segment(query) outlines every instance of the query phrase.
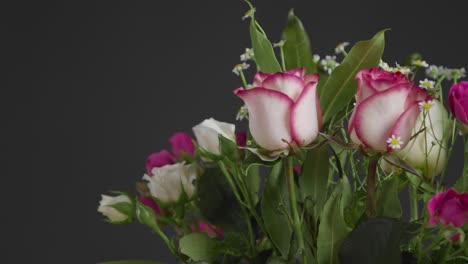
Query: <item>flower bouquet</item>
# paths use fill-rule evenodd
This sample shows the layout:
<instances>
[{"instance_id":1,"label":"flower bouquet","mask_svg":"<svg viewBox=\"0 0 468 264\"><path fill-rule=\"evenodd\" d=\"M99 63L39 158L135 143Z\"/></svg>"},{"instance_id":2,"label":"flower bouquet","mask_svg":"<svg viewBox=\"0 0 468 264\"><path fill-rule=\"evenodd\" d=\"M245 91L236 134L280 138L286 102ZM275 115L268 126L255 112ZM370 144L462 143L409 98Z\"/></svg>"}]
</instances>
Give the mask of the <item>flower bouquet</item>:
<instances>
[{"instance_id":1,"label":"flower bouquet","mask_svg":"<svg viewBox=\"0 0 468 264\"><path fill-rule=\"evenodd\" d=\"M468 231L468 128L468 82L459 81L465 76L465 70L430 65L418 54L411 54L406 61L392 66L382 61L386 30L382 30L370 39L358 42L348 49L349 43L341 43L335 48L336 56L326 56L322 59L312 52L308 36L299 18L291 11L280 41L273 45L255 17L255 8L248 2L250 8L243 18L250 21L251 48L247 48L232 71L240 77L243 86L232 91L241 105L236 120L249 123L249 131L236 131L235 125L210 118L193 127L194 139L187 133L176 133L168 140L173 149L151 153L146 162L146 173L136 184L136 195L116 191L113 196L103 195L98 209L111 224L126 224L136 220L160 236L179 263L458 263L468 263L468 243L465 236ZM464 142L464 167L454 187L445 186L443 182L448 160L459 137ZM402 220L402 202L411 204L410 220ZM399 201L402 192L409 192L409 201ZM256 65L256 73L250 76L249 63ZM153 262L124 261L119 263L157 263ZM172 227L172 238L165 231Z\"/></svg>"}]
</instances>

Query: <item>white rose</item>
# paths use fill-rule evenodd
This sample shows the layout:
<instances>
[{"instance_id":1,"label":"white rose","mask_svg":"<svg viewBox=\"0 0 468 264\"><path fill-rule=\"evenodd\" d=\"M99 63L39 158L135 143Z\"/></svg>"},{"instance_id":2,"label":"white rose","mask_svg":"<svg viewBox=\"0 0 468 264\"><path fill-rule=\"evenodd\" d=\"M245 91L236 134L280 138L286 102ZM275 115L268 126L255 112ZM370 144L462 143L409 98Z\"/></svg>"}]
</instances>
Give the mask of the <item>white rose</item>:
<instances>
[{"instance_id":1,"label":"white rose","mask_svg":"<svg viewBox=\"0 0 468 264\"><path fill-rule=\"evenodd\" d=\"M122 209L118 209L114 206L118 205L126 204L130 205L122 208L132 208L133 206L132 202L127 195L119 195L114 197L105 195L101 195L101 199L100 204L97 211L101 213L105 216L112 222L117 223L126 221L131 213L131 209L126 210Z\"/></svg>"},{"instance_id":2,"label":"white rose","mask_svg":"<svg viewBox=\"0 0 468 264\"><path fill-rule=\"evenodd\" d=\"M177 164L166 165L162 167L155 167L151 170L153 177L146 174L142 178L148 181L148 185L151 195L163 202L178 202L183 192L190 198L192 197L195 191L195 187L194 182L197 177L197 170L196 165L193 164L187 165L183 163L175 163Z\"/></svg>"},{"instance_id":3,"label":"white rose","mask_svg":"<svg viewBox=\"0 0 468 264\"><path fill-rule=\"evenodd\" d=\"M235 125L228 123L218 121L212 118L205 120L201 123L192 128L197 141L200 147L205 150L211 153L216 155L220 155L219 146L219 140L218 136L220 135L235 142Z\"/></svg>"}]
</instances>

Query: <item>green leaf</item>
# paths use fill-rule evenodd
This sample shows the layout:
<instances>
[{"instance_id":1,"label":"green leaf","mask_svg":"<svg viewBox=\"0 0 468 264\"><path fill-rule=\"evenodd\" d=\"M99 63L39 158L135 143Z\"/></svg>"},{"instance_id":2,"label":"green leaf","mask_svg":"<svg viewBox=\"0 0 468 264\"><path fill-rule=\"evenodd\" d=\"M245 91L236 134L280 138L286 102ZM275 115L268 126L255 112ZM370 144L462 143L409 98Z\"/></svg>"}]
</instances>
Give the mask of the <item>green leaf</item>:
<instances>
[{"instance_id":1,"label":"green leaf","mask_svg":"<svg viewBox=\"0 0 468 264\"><path fill-rule=\"evenodd\" d=\"M307 155L302 167L302 173L299 179L300 190L302 195L302 198L307 208L309 208L308 204L312 202L313 210L312 214L316 223L322 210L327 196L328 183L329 165L328 161L329 157L328 149L326 145L319 148L307 151Z\"/></svg>"},{"instance_id":2,"label":"green leaf","mask_svg":"<svg viewBox=\"0 0 468 264\"><path fill-rule=\"evenodd\" d=\"M339 252L340 264L352 264L356 263L363 264L373 264L378 263L387 264L400 263L400 237L402 236L403 228L402 223L391 219L371 219L358 226L343 242Z\"/></svg>"},{"instance_id":3,"label":"green leaf","mask_svg":"<svg viewBox=\"0 0 468 264\"><path fill-rule=\"evenodd\" d=\"M347 182L344 178L338 182L332 194L326 203L320 219L317 242L317 257L318 263L325 264L331 264L338 263L337 254L342 241L351 230L351 229L347 227L346 223L343 217L343 213L344 208L341 208L343 193L345 190Z\"/></svg>"},{"instance_id":4,"label":"green leaf","mask_svg":"<svg viewBox=\"0 0 468 264\"><path fill-rule=\"evenodd\" d=\"M468 135L465 135L464 138L465 145L464 146L464 165L463 169L462 174L456 182L454 186L455 190L459 192L468 192Z\"/></svg>"},{"instance_id":5,"label":"green leaf","mask_svg":"<svg viewBox=\"0 0 468 264\"><path fill-rule=\"evenodd\" d=\"M180 239L179 244L179 248L182 253L188 256L195 261L205 261L212 262L221 254L220 249L220 244L218 241L211 239L204 231L199 233L193 233L186 235Z\"/></svg>"},{"instance_id":6,"label":"green leaf","mask_svg":"<svg viewBox=\"0 0 468 264\"><path fill-rule=\"evenodd\" d=\"M205 172L197 179L198 206L203 217L211 223L221 228L225 231L229 231L233 230L238 231L242 231L244 222L240 207L225 177L222 173L219 168L206 168Z\"/></svg>"},{"instance_id":7,"label":"green leaf","mask_svg":"<svg viewBox=\"0 0 468 264\"><path fill-rule=\"evenodd\" d=\"M319 96L322 109L323 109L323 122L326 123L338 112L351 101L356 92L356 88L355 77L358 71L362 69L374 67L378 65L384 50L385 41L384 34L386 30L382 30L375 35L372 39L356 43L342 62L331 74L324 85L320 87Z\"/></svg>"},{"instance_id":8,"label":"green leaf","mask_svg":"<svg viewBox=\"0 0 468 264\"><path fill-rule=\"evenodd\" d=\"M121 261L112 261L96 263L99 264L164 264L161 262L152 261L138 260L125 260Z\"/></svg>"},{"instance_id":9,"label":"green leaf","mask_svg":"<svg viewBox=\"0 0 468 264\"><path fill-rule=\"evenodd\" d=\"M227 158L232 161L236 162L238 161L237 150L237 144L232 140L225 137L221 135L218 136L219 142L219 150L222 156Z\"/></svg>"},{"instance_id":10,"label":"green leaf","mask_svg":"<svg viewBox=\"0 0 468 264\"><path fill-rule=\"evenodd\" d=\"M254 53L254 58L257 66L257 70L269 73L281 72L281 68L276 58L272 45L265 34L263 30L256 21L254 17L252 17L250 27L250 32L251 42Z\"/></svg>"},{"instance_id":11,"label":"green leaf","mask_svg":"<svg viewBox=\"0 0 468 264\"><path fill-rule=\"evenodd\" d=\"M259 165L253 165L248 168L246 176L246 183L251 195L253 203L255 206L257 204L259 200L260 182Z\"/></svg>"},{"instance_id":12,"label":"green leaf","mask_svg":"<svg viewBox=\"0 0 468 264\"><path fill-rule=\"evenodd\" d=\"M386 180L382 182L382 191L380 197L380 203L379 211L378 215L382 217L386 217L395 219L400 220L402 215L402 210L399 198L399 179L398 175L393 175L390 179L386 179Z\"/></svg>"},{"instance_id":13,"label":"green leaf","mask_svg":"<svg viewBox=\"0 0 468 264\"><path fill-rule=\"evenodd\" d=\"M287 259L290 247L290 243L292 234L292 230L287 214L290 214L290 208L288 200L286 181L283 171L283 167L281 162L278 162L272 169L267 179L261 202L261 211L265 226L272 242L279 251L283 258Z\"/></svg>"},{"instance_id":14,"label":"green leaf","mask_svg":"<svg viewBox=\"0 0 468 264\"><path fill-rule=\"evenodd\" d=\"M316 65L313 60L312 52L309 38L307 33L304 28L302 23L299 19L294 13L292 8L288 16L288 21L286 26L283 32L282 39L286 41L283 49L285 61L285 65L287 70L292 69L303 67L307 70L307 73L316 72L317 70Z\"/></svg>"}]
</instances>

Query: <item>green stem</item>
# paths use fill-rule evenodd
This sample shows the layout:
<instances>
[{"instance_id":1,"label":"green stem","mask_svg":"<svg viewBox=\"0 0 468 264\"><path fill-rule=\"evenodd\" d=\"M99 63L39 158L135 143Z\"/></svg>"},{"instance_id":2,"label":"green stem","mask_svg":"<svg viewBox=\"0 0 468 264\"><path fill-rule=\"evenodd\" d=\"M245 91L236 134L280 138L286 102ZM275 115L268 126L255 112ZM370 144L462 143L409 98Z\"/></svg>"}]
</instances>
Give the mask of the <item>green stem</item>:
<instances>
[{"instance_id":1,"label":"green stem","mask_svg":"<svg viewBox=\"0 0 468 264\"><path fill-rule=\"evenodd\" d=\"M170 250L173 255L182 263L187 263L180 255L172 243L162 230L160 228L156 221L154 221L154 224L149 224L148 226L157 234L161 237Z\"/></svg>"},{"instance_id":2,"label":"green stem","mask_svg":"<svg viewBox=\"0 0 468 264\"><path fill-rule=\"evenodd\" d=\"M283 71L286 71L285 59L283 45L281 45L280 48L280 52L282 65Z\"/></svg>"},{"instance_id":3,"label":"green stem","mask_svg":"<svg viewBox=\"0 0 468 264\"><path fill-rule=\"evenodd\" d=\"M378 160L379 160L380 156L375 156L370 158L368 166L368 173L366 178L367 184L367 213L368 217L372 218L376 216L376 211L375 190L375 179Z\"/></svg>"},{"instance_id":4,"label":"green stem","mask_svg":"<svg viewBox=\"0 0 468 264\"><path fill-rule=\"evenodd\" d=\"M239 69L239 74L240 76L245 89L248 89L248 85L244 74L242 68L240 71Z\"/></svg>"},{"instance_id":5,"label":"green stem","mask_svg":"<svg viewBox=\"0 0 468 264\"><path fill-rule=\"evenodd\" d=\"M418 202L417 191L417 187L416 187L412 184L410 184L409 187L410 206L411 210L411 216L410 221L415 221L419 219Z\"/></svg>"},{"instance_id":6,"label":"green stem","mask_svg":"<svg viewBox=\"0 0 468 264\"><path fill-rule=\"evenodd\" d=\"M293 218L293 224L296 235L299 245L299 251L302 257L302 263L306 264L305 247L304 240L302 232L301 223L297 206L296 194L294 176L292 163L293 163L292 156L284 159L285 170L287 179L287 184L289 192L291 207Z\"/></svg>"}]
</instances>

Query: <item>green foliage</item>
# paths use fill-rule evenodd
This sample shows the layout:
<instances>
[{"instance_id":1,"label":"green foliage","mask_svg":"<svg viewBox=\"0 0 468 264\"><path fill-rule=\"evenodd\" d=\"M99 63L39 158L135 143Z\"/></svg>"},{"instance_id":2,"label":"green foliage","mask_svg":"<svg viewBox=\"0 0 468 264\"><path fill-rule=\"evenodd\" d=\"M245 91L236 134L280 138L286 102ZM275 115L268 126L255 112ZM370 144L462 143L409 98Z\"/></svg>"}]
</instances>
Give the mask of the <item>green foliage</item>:
<instances>
[{"instance_id":1,"label":"green foliage","mask_svg":"<svg viewBox=\"0 0 468 264\"><path fill-rule=\"evenodd\" d=\"M288 16L288 21L286 26L283 32L282 39L286 41L283 48L286 70L298 68L303 67L307 70L307 73L316 72L317 68L313 60L312 52L309 37L302 23L291 9Z\"/></svg>"},{"instance_id":2,"label":"green foliage","mask_svg":"<svg viewBox=\"0 0 468 264\"><path fill-rule=\"evenodd\" d=\"M226 158L231 161L236 162L237 162L238 158L237 151L237 146L236 142L221 135L218 136L219 142L219 150L221 154L222 157Z\"/></svg>"},{"instance_id":3,"label":"green foliage","mask_svg":"<svg viewBox=\"0 0 468 264\"><path fill-rule=\"evenodd\" d=\"M257 165L253 165L249 167L245 176L245 179L248 191L249 191L254 205L258 204L259 198L260 185L261 177L260 179L259 167L261 167Z\"/></svg>"},{"instance_id":4,"label":"green foliage","mask_svg":"<svg viewBox=\"0 0 468 264\"><path fill-rule=\"evenodd\" d=\"M290 242L292 235L292 228L289 221L290 209L285 176L283 172L283 167L281 162L278 162L272 169L267 179L261 202L261 211L265 226L272 242L284 259L287 259L290 248Z\"/></svg>"},{"instance_id":5,"label":"green foliage","mask_svg":"<svg viewBox=\"0 0 468 264\"><path fill-rule=\"evenodd\" d=\"M325 83L319 87L319 96L321 105L323 112L323 121L326 123L345 106L349 103L355 95L357 86L354 78L359 70L374 67L378 65L384 50L385 42L384 34L386 30L382 30L375 35L372 39L356 43L342 62L331 74Z\"/></svg>"},{"instance_id":6,"label":"green foliage","mask_svg":"<svg viewBox=\"0 0 468 264\"><path fill-rule=\"evenodd\" d=\"M124 260L122 261L116 261L100 262L96 264L164 264L161 262L152 261L140 260Z\"/></svg>"},{"instance_id":7,"label":"green foliage","mask_svg":"<svg viewBox=\"0 0 468 264\"><path fill-rule=\"evenodd\" d=\"M402 214L402 210L399 198L399 175L394 175L387 179L382 182L382 191L380 197L380 201L378 211L379 209L378 215L382 217L392 218L397 220L401 219Z\"/></svg>"},{"instance_id":8,"label":"green foliage","mask_svg":"<svg viewBox=\"0 0 468 264\"><path fill-rule=\"evenodd\" d=\"M220 244L218 241L211 239L204 231L199 233L193 233L186 235L180 239L179 244L180 251L195 261L202 261L213 262L221 253Z\"/></svg>"}]
</instances>

